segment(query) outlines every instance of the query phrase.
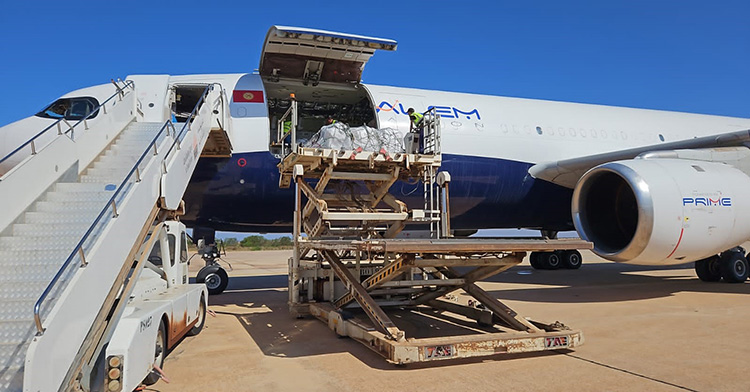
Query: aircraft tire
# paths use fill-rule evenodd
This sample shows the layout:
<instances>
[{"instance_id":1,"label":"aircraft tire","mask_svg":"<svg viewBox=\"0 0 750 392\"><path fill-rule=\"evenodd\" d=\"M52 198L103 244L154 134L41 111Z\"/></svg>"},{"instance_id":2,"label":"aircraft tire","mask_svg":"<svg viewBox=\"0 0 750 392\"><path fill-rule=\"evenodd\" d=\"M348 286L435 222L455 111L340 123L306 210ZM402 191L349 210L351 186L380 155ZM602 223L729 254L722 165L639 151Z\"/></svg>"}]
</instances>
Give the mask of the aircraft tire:
<instances>
[{"instance_id":1,"label":"aircraft tire","mask_svg":"<svg viewBox=\"0 0 750 392\"><path fill-rule=\"evenodd\" d=\"M221 267L217 265L206 265L197 273L196 282L206 284L209 295L214 295L221 294L226 288L228 284L229 278L225 270Z\"/></svg>"},{"instance_id":2,"label":"aircraft tire","mask_svg":"<svg viewBox=\"0 0 750 392\"><path fill-rule=\"evenodd\" d=\"M159 366L159 368L163 368L164 362L164 358L166 357L167 349L167 340L166 327L161 319L160 323L155 346L155 353L154 364ZM155 384L162 376L153 368L144 379L142 383L148 386Z\"/></svg>"},{"instance_id":3,"label":"aircraft tire","mask_svg":"<svg viewBox=\"0 0 750 392\"><path fill-rule=\"evenodd\" d=\"M722 277L721 268L721 261L720 256L716 255L705 259L699 260L695 262L695 268L696 274L701 281L708 282L716 282L720 281Z\"/></svg>"},{"instance_id":4,"label":"aircraft tire","mask_svg":"<svg viewBox=\"0 0 750 392\"><path fill-rule=\"evenodd\" d=\"M561 264L561 259L557 252L541 252L539 256L540 263L542 267L542 269L553 270L560 268Z\"/></svg>"},{"instance_id":5,"label":"aircraft tire","mask_svg":"<svg viewBox=\"0 0 750 392\"><path fill-rule=\"evenodd\" d=\"M542 265L541 265L539 260L540 252L531 252L529 257L529 261L531 265L534 269L542 269Z\"/></svg>"},{"instance_id":6,"label":"aircraft tire","mask_svg":"<svg viewBox=\"0 0 750 392\"><path fill-rule=\"evenodd\" d=\"M725 282L730 283L743 283L748 277L749 267L747 258L741 253L733 251L729 251L722 255L720 264L721 274Z\"/></svg>"},{"instance_id":7,"label":"aircraft tire","mask_svg":"<svg viewBox=\"0 0 750 392\"><path fill-rule=\"evenodd\" d=\"M561 266L566 269L579 269L582 265L582 257L579 251L575 250L569 250L567 251L563 251L559 252L561 259Z\"/></svg>"}]
</instances>

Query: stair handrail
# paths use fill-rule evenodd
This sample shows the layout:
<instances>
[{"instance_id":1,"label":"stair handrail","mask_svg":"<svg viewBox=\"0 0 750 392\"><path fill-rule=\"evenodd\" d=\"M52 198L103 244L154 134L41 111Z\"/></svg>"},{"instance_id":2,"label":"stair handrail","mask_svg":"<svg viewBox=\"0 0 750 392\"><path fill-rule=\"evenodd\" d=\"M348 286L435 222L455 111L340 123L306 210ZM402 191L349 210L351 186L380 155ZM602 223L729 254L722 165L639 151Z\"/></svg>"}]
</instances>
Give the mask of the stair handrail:
<instances>
[{"instance_id":1,"label":"stair handrail","mask_svg":"<svg viewBox=\"0 0 750 392\"><path fill-rule=\"evenodd\" d=\"M83 118L71 126L65 117L60 118L45 128L5 156L0 161L1 164L15 154L27 146L31 145L32 156L37 154L36 148L34 141L54 127L57 126L58 130L58 135L68 134L68 133L73 131L76 126L83 122L85 126L88 130L86 121L88 118L96 113L101 109L106 115L106 108L105 106L109 101L118 96L122 99L126 93L124 91L127 87L131 87L131 91L135 89L134 81L130 80L124 82L124 86L120 87L116 83L117 88L116 92L93 110ZM64 133L60 125L61 122L65 123L69 127ZM73 138L71 132L71 140Z\"/></svg>"}]
</instances>

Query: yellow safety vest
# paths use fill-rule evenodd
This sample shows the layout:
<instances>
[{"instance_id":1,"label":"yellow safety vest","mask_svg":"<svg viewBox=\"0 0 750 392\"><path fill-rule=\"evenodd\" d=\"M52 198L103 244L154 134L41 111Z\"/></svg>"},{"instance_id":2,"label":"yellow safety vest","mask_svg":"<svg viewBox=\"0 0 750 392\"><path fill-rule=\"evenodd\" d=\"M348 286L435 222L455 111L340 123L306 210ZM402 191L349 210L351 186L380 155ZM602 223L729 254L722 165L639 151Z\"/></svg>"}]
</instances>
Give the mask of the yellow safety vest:
<instances>
[{"instance_id":1,"label":"yellow safety vest","mask_svg":"<svg viewBox=\"0 0 750 392\"><path fill-rule=\"evenodd\" d=\"M283 130L284 134L289 133L291 130L292 125L291 121L285 121L283 124Z\"/></svg>"},{"instance_id":2,"label":"yellow safety vest","mask_svg":"<svg viewBox=\"0 0 750 392\"><path fill-rule=\"evenodd\" d=\"M415 112L410 115L413 116L414 116L413 123L416 126L420 124L418 123L422 120L423 116L423 115L417 112Z\"/></svg>"}]
</instances>

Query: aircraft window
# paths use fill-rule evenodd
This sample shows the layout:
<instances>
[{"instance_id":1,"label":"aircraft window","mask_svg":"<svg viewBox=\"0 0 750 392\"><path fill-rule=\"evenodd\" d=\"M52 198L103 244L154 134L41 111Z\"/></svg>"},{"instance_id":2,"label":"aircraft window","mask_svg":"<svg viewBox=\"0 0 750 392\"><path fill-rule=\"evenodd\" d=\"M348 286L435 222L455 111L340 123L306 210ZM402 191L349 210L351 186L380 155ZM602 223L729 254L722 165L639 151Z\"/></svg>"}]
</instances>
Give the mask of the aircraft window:
<instances>
[{"instance_id":1,"label":"aircraft window","mask_svg":"<svg viewBox=\"0 0 750 392\"><path fill-rule=\"evenodd\" d=\"M663 135L661 134L659 134L659 138L663 143L665 140L665 139Z\"/></svg>"},{"instance_id":2,"label":"aircraft window","mask_svg":"<svg viewBox=\"0 0 750 392\"><path fill-rule=\"evenodd\" d=\"M99 105L98 99L91 97L76 97L72 98L62 98L57 100L35 115L39 117L57 119L64 118L67 120L81 120L91 113L94 112L88 119L95 118L98 114L97 108Z\"/></svg>"},{"instance_id":3,"label":"aircraft window","mask_svg":"<svg viewBox=\"0 0 750 392\"><path fill-rule=\"evenodd\" d=\"M542 128L538 126L536 128L536 132L540 135L544 134L543 133Z\"/></svg>"}]
</instances>

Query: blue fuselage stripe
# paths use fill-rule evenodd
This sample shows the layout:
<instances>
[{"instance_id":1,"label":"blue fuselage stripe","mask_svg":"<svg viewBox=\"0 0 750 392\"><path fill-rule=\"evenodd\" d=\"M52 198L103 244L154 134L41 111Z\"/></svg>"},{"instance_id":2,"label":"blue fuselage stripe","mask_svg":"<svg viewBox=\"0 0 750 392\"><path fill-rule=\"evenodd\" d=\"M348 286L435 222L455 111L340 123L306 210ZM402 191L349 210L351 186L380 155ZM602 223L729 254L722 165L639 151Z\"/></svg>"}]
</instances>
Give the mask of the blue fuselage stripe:
<instances>
[{"instance_id":1,"label":"blue fuselage stripe","mask_svg":"<svg viewBox=\"0 0 750 392\"><path fill-rule=\"evenodd\" d=\"M533 178L527 173L531 164L508 160L444 154L441 170L449 171L452 181L450 187L452 228L459 229L503 228L543 228L551 230L573 230L570 212L572 190ZM268 152L236 153L230 158L204 158L199 161L185 195L187 213L182 219L189 226L203 226L225 231L266 232L290 232L294 199L293 189L278 188L279 173L276 165L280 161ZM398 182L391 189L391 193L416 208L423 206L421 184L411 184Z\"/></svg>"}]
</instances>

